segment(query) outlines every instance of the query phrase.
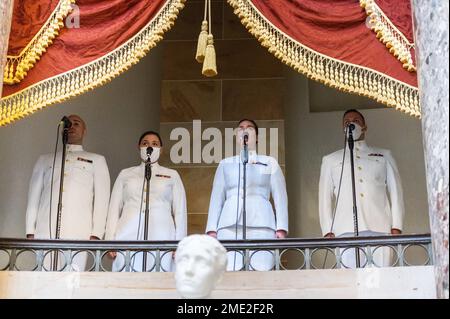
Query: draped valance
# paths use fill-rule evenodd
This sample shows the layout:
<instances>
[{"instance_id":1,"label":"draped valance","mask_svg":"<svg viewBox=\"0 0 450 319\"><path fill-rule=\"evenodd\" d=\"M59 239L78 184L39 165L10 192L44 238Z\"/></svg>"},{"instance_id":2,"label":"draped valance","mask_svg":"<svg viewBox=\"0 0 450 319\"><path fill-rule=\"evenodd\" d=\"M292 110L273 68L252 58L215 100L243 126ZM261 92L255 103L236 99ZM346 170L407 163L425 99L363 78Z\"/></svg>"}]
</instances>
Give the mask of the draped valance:
<instances>
[{"instance_id":1,"label":"draped valance","mask_svg":"<svg viewBox=\"0 0 450 319\"><path fill-rule=\"evenodd\" d=\"M135 64L162 39L162 35L171 28L179 12L183 8L185 0L93 0L29 1L17 0L14 8L7 62L4 74L3 98L0 103L0 125L4 125L34 112L44 107L80 94L108 82Z\"/></svg>"},{"instance_id":2,"label":"draped valance","mask_svg":"<svg viewBox=\"0 0 450 319\"><path fill-rule=\"evenodd\" d=\"M3 97L0 102L0 126L10 123L47 106L75 96L108 82L135 64L162 39L162 35L171 28L186 0L46 0L33 1L15 0L7 60L4 73ZM366 96L386 105L416 117L420 117L410 0L227 0L248 30L275 56L291 67L312 79L341 90Z\"/></svg>"},{"instance_id":3,"label":"draped valance","mask_svg":"<svg viewBox=\"0 0 450 319\"><path fill-rule=\"evenodd\" d=\"M45 0L41 1L14 1L14 14L11 23L11 32L4 74L4 83L12 85L19 82L26 76L28 71L33 67L52 42L64 25L64 20L72 9L71 5L75 0Z\"/></svg>"},{"instance_id":4,"label":"draped valance","mask_svg":"<svg viewBox=\"0 0 450 319\"><path fill-rule=\"evenodd\" d=\"M420 109L416 74L414 64L414 48L412 42L412 25L410 1L405 0L363 0L359 2L354 0L227 0L243 24L269 51L286 64L312 79L341 90L366 96L414 116L420 117Z\"/></svg>"}]
</instances>

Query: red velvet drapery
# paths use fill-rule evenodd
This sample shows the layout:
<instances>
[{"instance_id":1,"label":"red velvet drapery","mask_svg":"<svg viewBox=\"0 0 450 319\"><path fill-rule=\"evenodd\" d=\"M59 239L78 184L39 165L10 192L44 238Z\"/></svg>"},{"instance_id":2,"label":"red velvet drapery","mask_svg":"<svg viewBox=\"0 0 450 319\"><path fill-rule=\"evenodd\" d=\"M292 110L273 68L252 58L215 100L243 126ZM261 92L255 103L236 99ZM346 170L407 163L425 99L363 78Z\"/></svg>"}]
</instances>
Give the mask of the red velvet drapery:
<instances>
[{"instance_id":1,"label":"red velvet drapery","mask_svg":"<svg viewBox=\"0 0 450 319\"><path fill-rule=\"evenodd\" d=\"M44 0L36 1L16 0L9 50L10 56L25 53L19 58L11 58L6 66L5 82L12 85L4 85L2 98L0 102L0 127L46 106L80 94L105 83L135 64L161 39L162 34L170 28L185 0ZM227 0L233 7L245 26L277 57L289 66L313 79L342 90L367 96L387 105L415 116L420 116L417 81L414 63L414 50L412 26L409 0ZM65 26L66 16L71 12L69 19L79 20L79 25ZM75 2L75 7L69 6Z\"/></svg>"},{"instance_id":2,"label":"red velvet drapery","mask_svg":"<svg viewBox=\"0 0 450 319\"><path fill-rule=\"evenodd\" d=\"M398 30L412 43L414 42L413 31L411 2L404 0L395 1L389 0L375 0L375 2Z\"/></svg>"},{"instance_id":3,"label":"red velvet drapery","mask_svg":"<svg viewBox=\"0 0 450 319\"><path fill-rule=\"evenodd\" d=\"M64 25L63 21L72 9L70 4L75 0L42 0L40 1L14 1L14 5L7 58L4 75L3 82L10 85L18 83L26 76L28 72L36 63L52 42Z\"/></svg>"},{"instance_id":4,"label":"red velvet drapery","mask_svg":"<svg viewBox=\"0 0 450 319\"><path fill-rule=\"evenodd\" d=\"M26 47L50 17L52 13L56 8L60 0L44 0L42 1L14 1L13 17L12 19L8 50L8 55L12 56L19 55L22 50Z\"/></svg>"},{"instance_id":5,"label":"red velvet drapery","mask_svg":"<svg viewBox=\"0 0 450 319\"><path fill-rule=\"evenodd\" d=\"M0 125L7 124L16 119L31 113L43 107L82 93L112 79L139 61L161 39L164 32L171 28L185 0L77 0L70 16L67 17L72 27L64 26L40 58L19 83L4 86L1 104ZM17 50L35 33L37 28L23 28L30 18L22 9L15 18L14 28L20 29L22 34L12 36L9 47L11 51ZM44 2L49 5L36 6L33 14L43 18L38 18L41 24L53 9L55 1ZM79 27L73 22L79 18ZM23 3L29 1L17 0ZM29 33L28 38L23 33Z\"/></svg>"},{"instance_id":6,"label":"red velvet drapery","mask_svg":"<svg viewBox=\"0 0 450 319\"><path fill-rule=\"evenodd\" d=\"M272 53L290 66L312 78L331 86L353 93L362 94L415 116L420 116L417 87L417 77L412 65L407 63L408 55L406 51L414 52L413 48L408 48L402 51L402 43L398 43L397 38L402 36L401 32L406 32L406 38L412 41L412 24L409 1L405 0L396 1L390 0L380 1L380 7L372 0L333 0L228 0L243 23L259 40ZM400 53L398 57L388 49L393 46ZM382 12L381 8L385 9L387 13ZM374 23L377 27L375 31Z\"/></svg>"},{"instance_id":7,"label":"red velvet drapery","mask_svg":"<svg viewBox=\"0 0 450 319\"><path fill-rule=\"evenodd\" d=\"M402 0L398 1L388 0L360 0L361 6L364 7L366 12L370 18L370 26L381 42L385 44L391 54L403 63L403 67L410 71L415 71L415 57L412 16L410 0Z\"/></svg>"}]
</instances>

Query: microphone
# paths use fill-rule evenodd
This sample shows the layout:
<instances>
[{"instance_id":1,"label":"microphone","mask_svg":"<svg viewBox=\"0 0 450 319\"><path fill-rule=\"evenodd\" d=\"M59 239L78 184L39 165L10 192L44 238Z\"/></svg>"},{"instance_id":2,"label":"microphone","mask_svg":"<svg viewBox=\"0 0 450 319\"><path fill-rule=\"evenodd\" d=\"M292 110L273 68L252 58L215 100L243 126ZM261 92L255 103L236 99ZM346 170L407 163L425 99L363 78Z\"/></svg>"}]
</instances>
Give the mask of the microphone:
<instances>
[{"instance_id":1,"label":"microphone","mask_svg":"<svg viewBox=\"0 0 450 319\"><path fill-rule=\"evenodd\" d=\"M147 154L147 160L145 164L145 177L148 182L150 181L151 175L151 155L153 151L153 148L149 146L146 150Z\"/></svg>"},{"instance_id":2,"label":"microphone","mask_svg":"<svg viewBox=\"0 0 450 319\"><path fill-rule=\"evenodd\" d=\"M354 146L354 142L353 131L355 129L355 125L353 123L349 123L347 127L348 127L348 132L347 136L348 140L348 145L350 150L353 151Z\"/></svg>"},{"instance_id":3,"label":"microphone","mask_svg":"<svg viewBox=\"0 0 450 319\"><path fill-rule=\"evenodd\" d=\"M247 164L249 159L248 150L248 142L249 134L246 132L244 132L243 135L244 147L242 151L242 162L245 164Z\"/></svg>"},{"instance_id":4,"label":"microphone","mask_svg":"<svg viewBox=\"0 0 450 319\"><path fill-rule=\"evenodd\" d=\"M146 147L148 148L146 149L148 161L150 161L150 158L153 151L153 148L149 146L150 147Z\"/></svg>"},{"instance_id":5,"label":"microphone","mask_svg":"<svg viewBox=\"0 0 450 319\"><path fill-rule=\"evenodd\" d=\"M348 127L351 133L355 128L355 125L352 123L351 122L348 126Z\"/></svg>"},{"instance_id":6,"label":"microphone","mask_svg":"<svg viewBox=\"0 0 450 319\"><path fill-rule=\"evenodd\" d=\"M248 132L244 132L243 135L244 145L247 145L249 137L249 136Z\"/></svg>"},{"instance_id":7,"label":"microphone","mask_svg":"<svg viewBox=\"0 0 450 319\"><path fill-rule=\"evenodd\" d=\"M71 128L72 124L72 123L68 117L66 116L65 116L61 119L60 123L63 124L64 124L64 129L68 129Z\"/></svg>"}]
</instances>

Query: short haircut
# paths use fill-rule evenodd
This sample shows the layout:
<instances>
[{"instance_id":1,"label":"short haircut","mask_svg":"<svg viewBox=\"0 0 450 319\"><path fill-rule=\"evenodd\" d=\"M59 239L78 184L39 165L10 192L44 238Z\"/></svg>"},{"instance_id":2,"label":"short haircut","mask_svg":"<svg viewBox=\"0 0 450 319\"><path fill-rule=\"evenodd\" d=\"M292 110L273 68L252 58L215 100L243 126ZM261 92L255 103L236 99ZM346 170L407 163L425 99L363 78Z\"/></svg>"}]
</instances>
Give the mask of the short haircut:
<instances>
[{"instance_id":1,"label":"short haircut","mask_svg":"<svg viewBox=\"0 0 450 319\"><path fill-rule=\"evenodd\" d=\"M70 115L66 118L74 117L78 118L79 122L80 120L86 130L87 126L86 123L79 115L75 114L72 114Z\"/></svg>"},{"instance_id":2,"label":"short haircut","mask_svg":"<svg viewBox=\"0 0 450 319\"><path fill-rule=\"evenodd\" d=\"M360 115L363 120L364 124L366 123L365 120L365 118L361 112L356 109L350 109L346 110L343 116L343 120L348 113L356 113Z\"/></svg>"},{"instance_id":3,"label":"short haircut","mask_svg":"<svg viewBox=\"0 0 450 319\"><path fill-rule=\"evenodd\" d=\"M163 146L163 142L159 133L154 131L147 131L145 132L141 135L139 139L139 143L138 144L140 145L142 141L145 137L145 136L150 135L152 135L157 136L160 142L161 146Z\"/></svg>"},{"instance_id":4,"label":"short haircut","mask_svg":"<svg viewBox=\"0 0 450 319\"><path fill-rule=\"evenodd\" d=\"M221 271L225 271L227 264L227 251L223 246L217 239L205 234L194 234L184 238L178 243L177 252L175 256L175 259L180 256L179 251L182 250L186 250L188 254L191 249L190 246L201 247L207 250L210 256L216 270Z\"/></svg>"},{"instance_id":5,"label":"short haircut","mask_svg":"<svg viewBox=\"0 0 450 319\"><path fill-rule=\"evenodd\" d=\"M241 119L238 123L238 128L240 124L245 121L251 122L254 125L256 133L257 137L258 135L258 126L254 120L247 119L243 118L245 119Z\"/></svg>"}]
</instances>

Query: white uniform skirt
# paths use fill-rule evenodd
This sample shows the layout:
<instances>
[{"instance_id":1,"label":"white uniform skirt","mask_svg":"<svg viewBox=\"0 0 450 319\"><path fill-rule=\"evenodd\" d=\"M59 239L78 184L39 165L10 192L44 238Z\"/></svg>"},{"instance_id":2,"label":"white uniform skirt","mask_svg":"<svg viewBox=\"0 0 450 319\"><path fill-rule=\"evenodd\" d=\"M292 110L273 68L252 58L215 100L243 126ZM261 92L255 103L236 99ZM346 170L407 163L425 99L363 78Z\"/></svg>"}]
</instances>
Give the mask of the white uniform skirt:
<instances>
[{"instance_id":1,"label":"white uniform skirt","mask_svg":"<svg viewBox=\"0 0 450 319\"><path fill-rule=\"evenodd\" d=\"M173 271L173 263L172 252L168 251L164 251L155 251L147 252L146 272L153 272L157 271L164 272L169 272ZM137 240L137 234L139 226L139 216L137 213L136 216L127 222L126 226L122 227L116 235L115 240ZM142 252L130 251L129 255L131 266L128 271L137 272L144 272L143 259L144 253ZM126 251L117 252L117 256L114 261L112 267L112 271L118 272L122 271L122 272L126 271ZM148 236L148 240L168 240L171 238L164 238L157 232L149 229ZM140 232L139 240L143 240L144 220L144 214L141 214L140 227ZM157 263L158 259L160 262L159 271Z\"/></svg>"},{"instance_id":2,"label":"white uniform skirt","mask_svg":"<svg viewBox=\"0 0 450 319\"><path fill-rule=\"evenodd\" d=\"M266 250L262 251L249 250L249 257L250 262L249 266L249 270L266 271L272 270L275 265L275 252ZM272 229L264 227L247 227L246 238L249 239L276 239L276 232ZM236 252L227 252L228 259L227 266L227 271L235 271L244 270L244 251L238 251ZM219 230L216 237L220 240L228 240L243 239L243 226L237 226L237 234L236 231L236 226L234 225Z\"/></svg>"}]
</instances>

